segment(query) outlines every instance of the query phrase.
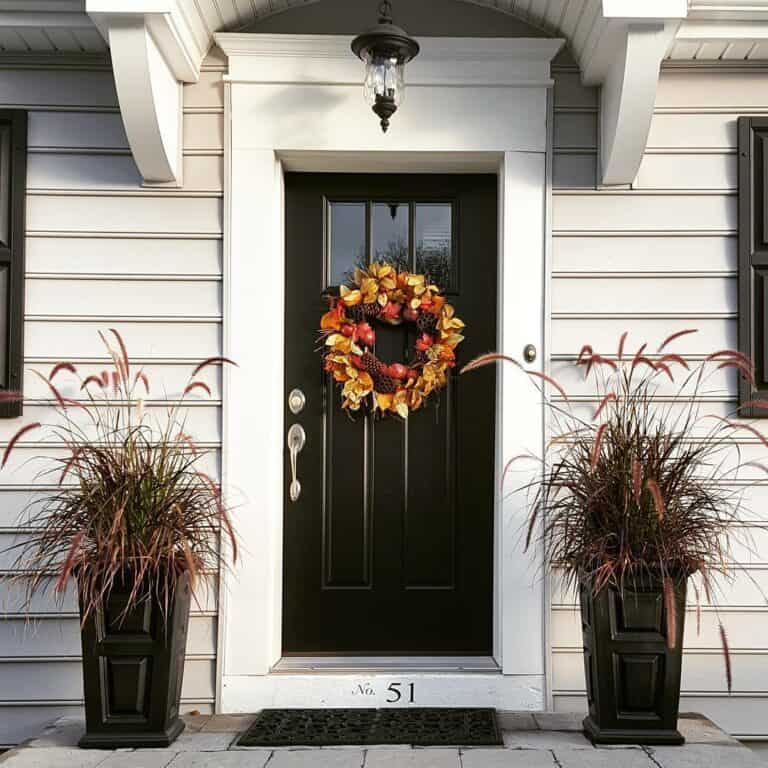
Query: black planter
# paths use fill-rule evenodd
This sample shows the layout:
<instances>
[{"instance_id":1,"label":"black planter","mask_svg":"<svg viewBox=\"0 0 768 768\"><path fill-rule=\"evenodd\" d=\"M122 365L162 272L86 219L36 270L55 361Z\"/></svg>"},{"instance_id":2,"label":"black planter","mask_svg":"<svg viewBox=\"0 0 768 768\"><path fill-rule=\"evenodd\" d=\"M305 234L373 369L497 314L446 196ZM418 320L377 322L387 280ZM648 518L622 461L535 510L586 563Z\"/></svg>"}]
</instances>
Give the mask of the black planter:
<instances>
[{"instance_id":1,"label":"black planter","mask_svg":"<svg viewBox=\"0 0 768 768\"><path fill-rule=\"evenodd\" d=\"M607 587L594 597L588 587L582 586L580 595L586 683L589 713L583 723L585 734L595 744L680 745L685 741L677 729L679 707L686 583L676 585L675 598L677 606L676 641L673 650L668 647L664 596L661 581L647 578L646 583L624 588L623 596L617 589Z\"/></svg>"},{"instance_id":2,"label":"black planter","mask_svg":"<svg viewBox=\"0 0 768 768\"><path fill-rule=\"evenodd\" d=\"M165 617L156 601L148 600L130 611L123 621L119 620L128 599L128 591L116 585L101 611L90 615L82 630L82 641L86 731L79 743L79 747L108 749L169 746L185 728L179 716L179 705L182 685L190 603L190 590L188 578L185 574L180 581Z\"/></svg>"}]
</instances>

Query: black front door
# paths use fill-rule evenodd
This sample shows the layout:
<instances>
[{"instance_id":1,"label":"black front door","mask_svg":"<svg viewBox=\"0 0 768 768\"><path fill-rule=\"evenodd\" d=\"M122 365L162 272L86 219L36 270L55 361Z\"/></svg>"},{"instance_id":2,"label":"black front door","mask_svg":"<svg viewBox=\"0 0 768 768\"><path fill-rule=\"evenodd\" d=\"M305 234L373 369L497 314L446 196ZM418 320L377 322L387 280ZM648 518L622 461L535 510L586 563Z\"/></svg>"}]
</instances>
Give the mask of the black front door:
<instances>
[{"instance_id":1,"label":"black front door","mask_svg":"<svg viewBox=\"0 0 768 768\"><path fill-rule=\"evenodd\" d=\"M496 347L497 286L497 178L491 175L288 174L285 179L286 217L286 426L301 424L307 439L297 461L301 493L296 502L289 500L290 461L286 450L284 533L283 650L285 654L450 655L490 655L492 650L493 534L495 431L495 373L490 367L462 377L453 372L446 388L406 420L361 413L352 419L342 408L338 390L324 372L317 349L319 319L329 306L325 294L347 280L356 265L386 260L404 269L428 274L444 291L466 325L465 340L457 349L458 366ZM376 355L392 363L406 360L414 341L412 330L377 323ZM306 405L297 415L288 410L288 394L296 387L306 395Z\"/></svg>"}]
</instances>

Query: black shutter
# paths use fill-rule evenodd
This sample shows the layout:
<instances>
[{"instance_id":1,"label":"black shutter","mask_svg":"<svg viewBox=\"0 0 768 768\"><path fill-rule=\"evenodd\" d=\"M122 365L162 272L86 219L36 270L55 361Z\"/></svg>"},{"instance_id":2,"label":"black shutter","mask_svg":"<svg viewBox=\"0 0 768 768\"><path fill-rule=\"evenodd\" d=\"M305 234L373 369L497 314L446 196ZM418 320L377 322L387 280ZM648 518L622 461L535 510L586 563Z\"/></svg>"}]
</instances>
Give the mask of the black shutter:
<instances>
[{"instance_id":1,"label":"black shutter","mask_svg":"<svg viewBox=\"0 0 768 768\"><path fill-rule=\"evenodd\" d=\"M0 110L0 314L0 359L0 388L21 391L23 383L24 283L25 266L24 257L26 191L27 112L19 110ZM22 402L0 403L0 418L12 418L22 415Z\"/></svg>"}]
</instances>

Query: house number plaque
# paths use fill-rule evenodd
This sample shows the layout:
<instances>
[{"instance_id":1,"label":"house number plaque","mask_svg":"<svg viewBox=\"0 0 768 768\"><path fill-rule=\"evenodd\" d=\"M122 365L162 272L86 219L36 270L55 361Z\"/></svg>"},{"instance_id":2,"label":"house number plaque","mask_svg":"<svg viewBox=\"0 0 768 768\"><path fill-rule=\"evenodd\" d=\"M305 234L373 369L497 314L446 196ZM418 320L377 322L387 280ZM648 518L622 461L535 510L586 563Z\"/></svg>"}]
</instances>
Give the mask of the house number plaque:
<instances>
[{"instance_id":1,"label":"house number plaque","mask_svg":"<svg viewBox=\"0 0 768 768\"><path fill-rule=\"evenodd\" d=\"M416 703L414 682L403 682L399 681L391 682L382 689L378 689L371 681L365 681L356 684L352 692L353 695L375 698L383 693L385 703L392 704L412 704Z\"/></svg>"}]
</instances>

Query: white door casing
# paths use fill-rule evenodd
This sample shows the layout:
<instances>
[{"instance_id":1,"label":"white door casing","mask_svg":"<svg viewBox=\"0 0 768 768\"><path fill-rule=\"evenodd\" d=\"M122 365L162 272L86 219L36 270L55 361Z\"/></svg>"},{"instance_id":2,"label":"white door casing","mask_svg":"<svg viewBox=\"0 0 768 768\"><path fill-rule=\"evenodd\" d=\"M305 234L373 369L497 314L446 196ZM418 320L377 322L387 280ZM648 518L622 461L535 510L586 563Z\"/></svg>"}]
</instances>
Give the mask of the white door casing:
<instances>
[{"instance_id":1,"label":"white door casing","mask_svg":"<svg viewBox=\"0 0 768 768\"><path fill-rule=\"evenodd\" d=\"M221 586L219 707L223 711L252 711L267 706L377 706L385 703L385 688L402 674L289 674L271 671L281 655L281 614L284 424L283 325L285 310L282 177L285 170L355 172L495 172L499 179L499 348L520 359L524 345L534 343L540 353L532 368L544 370L546 316L548 213L550 62L563 43L557 39L423 38L421 55L407 67L408 95L385 137L362 96L362 65L350 53L348 37L224 33L215 37L229 59L225 104L225 287L224 350L240 366L226 373L223 436L223 481L242 543L240 560ZM521 480L519 474L497 496L495 527L494 653L499 672L410 673L420 705L484 705L507 709L542 709L545 705L545 588L538 569L540 553L523 553L520 533L525 517L525 499L508 491ZM543 442L543 410L537 390L512 368L500 369L497 426L497 477L501 478L503 459L525 449L539 451ZM316 328L307 328L307 341L312 344ZM359 695L365 683L376 693Z\"/></svg>"}]
</instances>

